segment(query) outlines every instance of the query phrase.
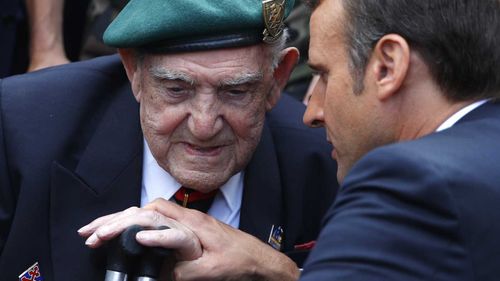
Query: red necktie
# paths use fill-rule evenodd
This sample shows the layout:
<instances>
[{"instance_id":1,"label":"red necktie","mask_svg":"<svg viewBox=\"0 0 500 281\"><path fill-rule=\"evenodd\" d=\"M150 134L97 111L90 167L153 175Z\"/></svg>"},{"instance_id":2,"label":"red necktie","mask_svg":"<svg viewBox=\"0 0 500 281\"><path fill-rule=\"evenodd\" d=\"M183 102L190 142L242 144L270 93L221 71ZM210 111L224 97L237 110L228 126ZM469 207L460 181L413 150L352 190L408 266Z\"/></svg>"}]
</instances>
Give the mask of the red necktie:
<instances>
[{"instance_id":1,"label":"red necktie","mask_svg":"<svg viewBox=\"0 0 500 281\"><path fill-rule=\"evenodd\" d=\"M188 188L182 186L175 194L174 197L175 201L180 205L184 207L197 210L206 213L210 207L218 190L214 190L208 193L204 193Z\"/></svg>"}]
</instances>

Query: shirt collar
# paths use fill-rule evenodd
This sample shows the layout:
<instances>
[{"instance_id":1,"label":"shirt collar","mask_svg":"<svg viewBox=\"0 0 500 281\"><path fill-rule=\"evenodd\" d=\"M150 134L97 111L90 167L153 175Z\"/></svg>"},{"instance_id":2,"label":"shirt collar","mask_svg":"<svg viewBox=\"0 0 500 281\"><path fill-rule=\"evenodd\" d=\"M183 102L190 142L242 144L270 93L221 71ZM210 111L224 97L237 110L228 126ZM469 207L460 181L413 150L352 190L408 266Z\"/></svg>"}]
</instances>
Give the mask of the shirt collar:
<instances>
[{"instance_id":1,"label":"shirt collar","mask_svg":"<svg viewBox=\"0 0 500 281\"><path fill-rule=\"evenodd\" d=\"M441 124L436 131L437 132L447 129L451 127L462 118L470 112L490 100L488 99L484 99L479 101L478 101L471 104L463 108L454 114Z\"/></svg>"},{"instance_id":2,"label":"shirt collar","mask_svg":"<svg viewBox=\"0 0 500 281\"><path fill-rule=\"evenodd\" d=\"M152 154L146 141L144 140L143 153L144 151L142 189L141 206L143 206L157 198L163 198L167 200L171 199L175 193L182 185L178 182L166 171L160 166ZM219 190L220 190L227 205L233 212L237 210L241 207L241 202L243 187L243 172L239 172L231 177Z\"/></svg>"},{"instance_id":3,"label":"shirt collar","mask_svg":"<svg viewBox=\"0 0 500 281\"><path fill-rule=\"evenodd\" d=\"M239 172L230 178L220 189L221 192L225 200L232 212L239 210L241 206L241 201L243 189L244 172Z\"/></svg>"}]
</instances>

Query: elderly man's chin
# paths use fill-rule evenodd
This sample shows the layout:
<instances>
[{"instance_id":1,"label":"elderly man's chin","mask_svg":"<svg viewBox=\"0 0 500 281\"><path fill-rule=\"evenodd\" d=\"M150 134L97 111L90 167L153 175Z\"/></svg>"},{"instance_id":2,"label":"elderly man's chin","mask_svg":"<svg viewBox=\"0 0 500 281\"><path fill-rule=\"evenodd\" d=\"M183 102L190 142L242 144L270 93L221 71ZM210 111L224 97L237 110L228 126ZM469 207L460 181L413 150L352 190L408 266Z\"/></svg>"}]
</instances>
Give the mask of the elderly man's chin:
<instances>
[{"instance_id":1,"label":"elderly man's chin","mask_svg":"<svg viewBox=\"0 0 500 281\"><path fill-rule=\"evenodd\" d=\"M228 167L213 168L208 170L201 170L194 168L190 168L176 165L170 169L169 173L180 183L184 186L191 188L198 191L206 193L219 188L227 182L237 171Z\"/></svg>"}]
</instances>

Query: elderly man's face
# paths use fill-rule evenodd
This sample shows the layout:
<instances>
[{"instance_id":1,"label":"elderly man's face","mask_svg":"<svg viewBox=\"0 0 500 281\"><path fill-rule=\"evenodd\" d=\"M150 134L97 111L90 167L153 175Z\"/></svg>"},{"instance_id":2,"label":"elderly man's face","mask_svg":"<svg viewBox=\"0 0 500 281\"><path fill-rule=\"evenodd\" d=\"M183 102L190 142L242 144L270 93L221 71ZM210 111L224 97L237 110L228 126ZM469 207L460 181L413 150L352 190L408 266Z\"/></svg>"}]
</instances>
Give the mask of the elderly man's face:
<instances>
[{"instance_id":1,"label":"elderly man's face","mask_svg":"<svg viewBox=\"0 0 500 281\"><path fill-rule=\"evenodd\" d=\"M159 164L183 185L205 192L218 188L227 181L230 177L244 168L250 159L260 139L266 111L273 106L273 96L277 93L269 58L261 45L243 48L168 55L147 55L137 67L137 75L133 80L134 93L140 103L140 115L143 132L152 153Z\"/></svg>"}]
</instances>

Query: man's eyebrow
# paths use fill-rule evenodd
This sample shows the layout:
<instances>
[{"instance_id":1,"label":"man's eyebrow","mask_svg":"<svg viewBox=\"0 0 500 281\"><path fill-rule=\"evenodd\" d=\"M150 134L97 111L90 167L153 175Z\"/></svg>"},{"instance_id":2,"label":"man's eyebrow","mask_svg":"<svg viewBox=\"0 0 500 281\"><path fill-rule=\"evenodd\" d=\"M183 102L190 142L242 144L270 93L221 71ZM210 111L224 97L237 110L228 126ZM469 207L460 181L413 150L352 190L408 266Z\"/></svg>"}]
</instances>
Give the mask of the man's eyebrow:
<instances>
[{"instance_id":1,"label":"man's eyebrow","mask_svg":"<svg viewBox=\"0 0 500 281\"><path fill-rule=\"evenodd\" d=\"M184 72L176 70L166 68L156 67L152 67L149 69L149 73L154 77L158 79L167 80L176 80L184 82L190 85L194 85L196 83L195 79L188 74Z\"/></svg>"},{"instance_id":2,"label":"man's eyebrow","mask_svg":"<svg viewBox=\"0 0 500 281\"><path fill-rule=\"evenodd\" d=\"M262 80L264 75L261 71L257 71L259 72L249 72L241 73L230 78L225 79L220 82L220 87L234 86L253 83L258 82Z\"/></svg>"}]
</instances>

